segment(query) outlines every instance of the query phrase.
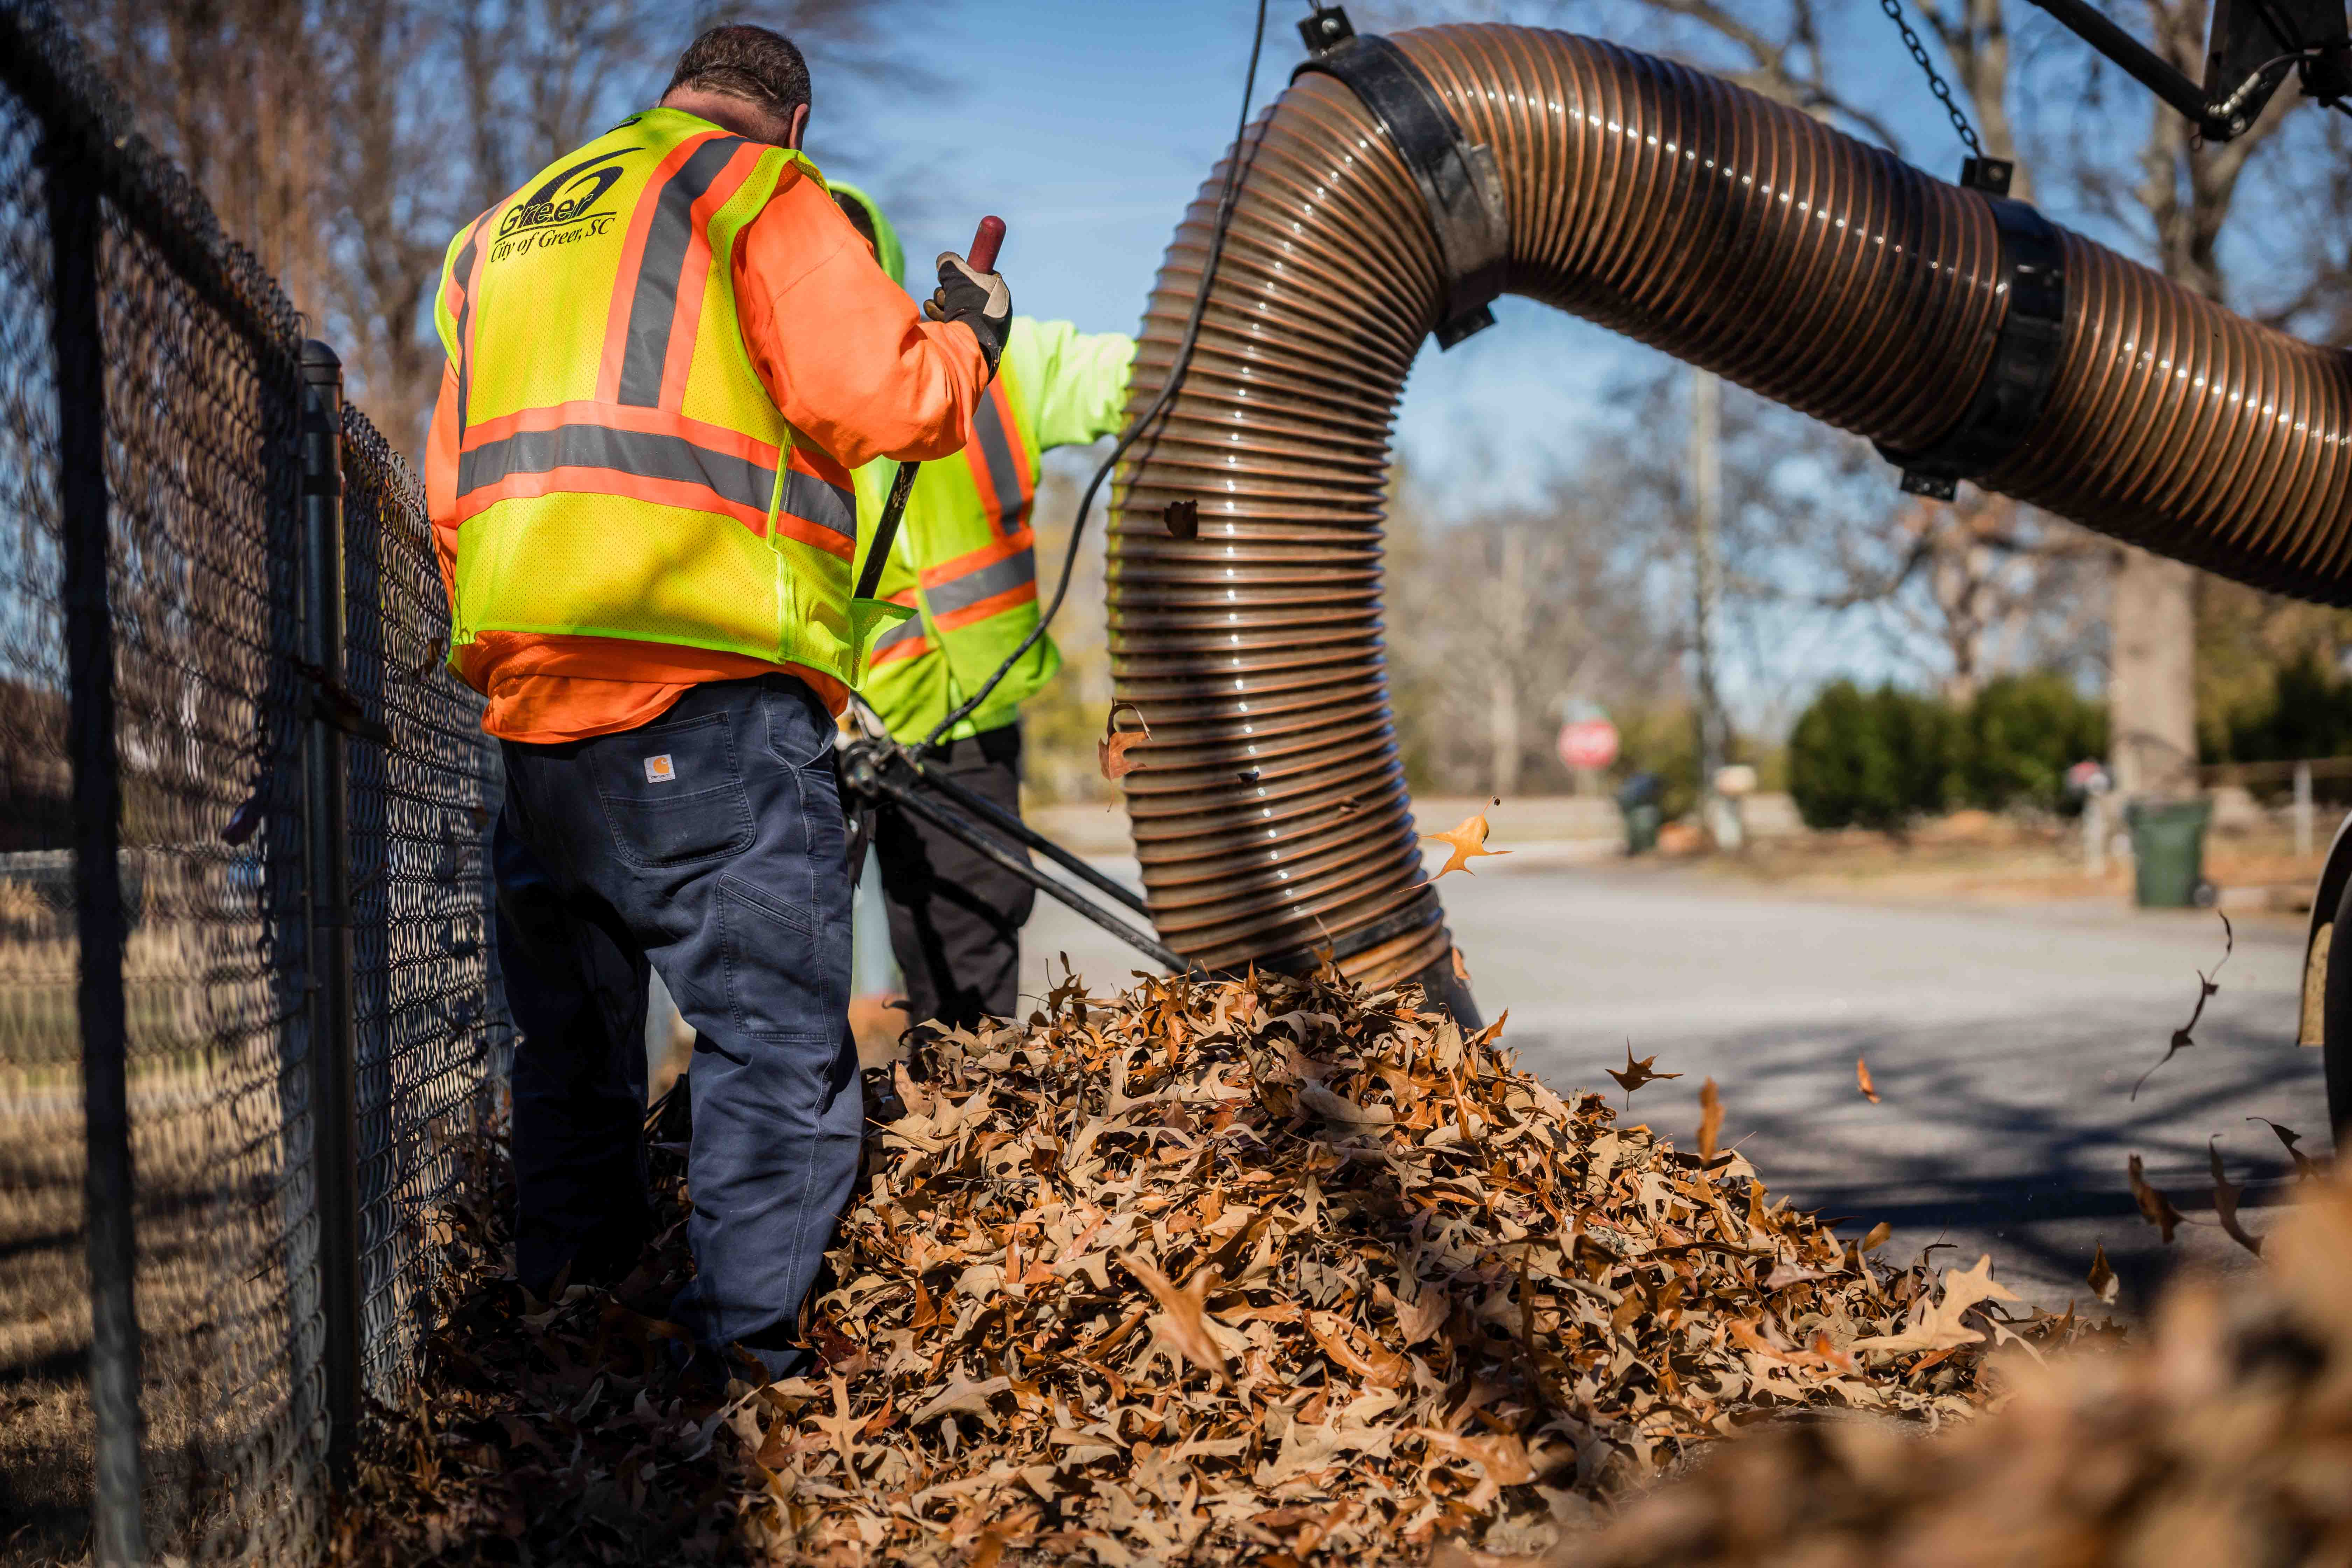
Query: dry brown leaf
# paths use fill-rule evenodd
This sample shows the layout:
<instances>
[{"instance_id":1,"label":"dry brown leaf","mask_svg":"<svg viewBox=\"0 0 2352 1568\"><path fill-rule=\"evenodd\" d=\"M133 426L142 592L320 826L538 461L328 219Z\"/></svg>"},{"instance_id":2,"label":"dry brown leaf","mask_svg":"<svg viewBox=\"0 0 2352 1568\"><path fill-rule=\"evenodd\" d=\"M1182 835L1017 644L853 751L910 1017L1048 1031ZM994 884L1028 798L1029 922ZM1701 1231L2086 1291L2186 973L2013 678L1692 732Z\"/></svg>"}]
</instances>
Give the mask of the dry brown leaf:
<instances>
[{"instance_id":1,"label":"dry brown leaf","mask_svg":"<svg viewBox=\"0 0 2352 1568\"><path fill-rule=\"evenodd\" d=\"M2234 952L2234 931L2226 914L2217 909L2216 913L2222 924L2224 932L2224 951L2211 975L2197 971L2200 989L2189 1021L2172 1033L2165 1053L2158 1062L2151 1066L2135 1084L2128 1098L2134 1100L2149 1078L2181 1050L2195 1046L2191 1033L2200 1020L2206 1004L2219 990L2217 976Z\"/></svg>"},{"instance_id":2,"label":"dry brown leaf","mask_svg":"<svg viewBox=\"0 0 2352 1568\"><path fill-rule=\"evenodd\" d=\"M1150 1322L1159 1338L1206 1373L1222 1387L1230 1381L1226 1361L1205 1321L1205 1297L1214 1271L1205 1268L1194 1276L1188 1288L1180 1289L1149 1262L1130 1254L1118 1258L1119 1265L1144 1285L1162 1310Z\"/></svg>"},{"instance_id":3,"label":"dry brown leaf","mask_svg":"<svg viewBox=\"0 0 2352 1568\"><path fill-rule=\"evenodd\" d=\"M1853 1424L1831 1436L1805 1423L1765 1424L1679 1481L1629 1500L1617 1517L1555 1558L1588 1568L1756 1568L1759 1564L2174 1563L2222 1568L2320 1561L2347 1522L2342 1388L2352 1356L2352 1183L2329 1183L2277 1217L2263 1268L2238 1272L2224 1290L2183 1271L2156 1302L2154 1332L2102 1345L2096 1353L2055 1356L2020 1381L2019 1397L1925 1437ZM1945 1352L1938 1378L1966 1367L1979 1351ZM2071 1313L2034 1324L2063 1334L2077 1328Z\"/></svg>"},{"instance_id":4,"label":"dry brown leaf","mask_svg":"<svg viewBox=\"0 0 2352 1568\"><path fill-rule=\"evenodd\" d=\"M2105 1255L2103 1243L2095 1243L2094 1258L2087 1276L2087 1283L2095 1297L2103 1303L2112 1305L2117 1300L2120 1281Z\"/></svg>"},{"instance_id":5,"label":"dry brown leaf","mask_svg":"<svg viewBox=\"0 0 2352 1568\"><path fill-rule=\"evenodd\" d=\"M960 1411L973 1414L992 1424L997 1418L989 1403L992 1397L1007 1390L1012 1383L1009 1377L1001 1375L975 1382L958 1375L945 1389L908 1416L910 1426L919 1426L939 1415Z\"/></svg>"},{"instance_id":6,"label":"dry brown leaf","mask_svg":"<svg viewBox=\"0 0 2352 1568\"><path fill-rule=\"evenodd\" d=\"M1150 738L1149 725L1139 709L1129 702L1120 701L1113 704L1107 717L1104 734L1098 739L1098 766L1103 779L1114 782L1148 764L1129 755L1129 749ZM1139 728L1133 731L1121 731L1117 727L1122 712L1131 715Z\"/></svg>"},{"instance_id":7,"label":"dry brown leaf","mask_svg":"<svg viewBox=\"0 0 2352 1568\"><path fill-rule=\"evenodd\" d=\"M1860 1092L1872 1104L1880 1104L1880 1097L1875 1089L1864 1058L1858 1055L1856 1062L1856 1076Z\"/></svg>"},{"instance_id":8,"label":"dry brown leaf","mask_svg":"<svg viewBox=\"0 0 2352 1568\"><path fill-rule=\"evenodd\" d=\"M1968 1312L1988 1300L2015 1301L2018 1298L1990 1279L1991 1258L1984 1254L1973 1270L1947 1269L1944 1296L1917 1323L1896 1334L1858 1337L1850 1343L1853 1350L1875 1349L1897 1353L1918 1351L1941 1352L1982 1342L1985 1336L1962 1321Z\"/></svg>"},{"instance_id":9,"label":"dry brown leaf","mask_svg":"<svg viewBox=\"0 0 2352 1568\"><path fill-rule=\"evenodd\" d=\"M2215 1211L2220 1226L2230 1237L2258 1258L2263 1252L2263 1238L2247 1232L2239 1219L2238 1209L2242 1190L2228 1182L2217 1145L2209 1140L2209 1157L2213 1181Z\"/></svg>"},{"instance_id":10,"label":"dry brown leaf","mask_svg":"<svg viewBox=\"0 0 2352 1568\"><path fill-rule=\"evenodd\" d=\"M1535 1478L1523 1443L1517 1435L1507 1432L1482 1437L1468 1437L1440 1430L1423 1428L1416 1432L1436 1455L1445 1459L1470 1462L1479 1468L1480 1480L1467 1500L1469 1507L1482 1509L1491 1506L1500 1487L1525 1484Z\"/></svg>"},{"instance_id":11,"label":"dry brown leaf","mask_svg":"<svg viewBox=\"0 0 2352 1568\"><path fill-rule=\"evenodd\" d=\"M1449 832L1420 836L1423 841L1444 842L1452 847L1452 854L1433 880L1456 869L1471 874L1466 861L1475 857L1507 854L1511 851L1493 851L1485 847L1489 830L1486 815L1482 813L1474 815ZM1490 801L1490 805L1499 805L1499 796Z\"/></svg>"},{"instance_id":12,"label":"dry brown leaf","mask_svg":"<svg viewBox=\"0 0 2352 1568\"><path fill-rule=\"evenodd\" d=\"M2299 1150L2300 1134L2266 1118L2250 1116L2249 1121L2259 1121L2269 1126L2294 1161L2299 1180L2317 1179L2323 1173L2319 1163Z\"/></svg>"},{"instance_id":13,"label":"dry brown leaf","mask_svg":"<svg viewBox=\"0 0 2352 1568\"><path fill-rule=\"evenodd\" d=\"M1627 1047L1627 1068L1622 1070L1613 1068L1604 1069L1612 1079L1618 1082L1628 1096L1650 1081L1678 1079L1683 1074L1654 1071L1652 1067L1655 1055L1637 1060L1631 1056L1630 1043Z\"/></svg>"},{"instance_id":14,"label":"dry brown leaf","mask_svg":"<svg viewBox=\"0 0 2352 1568\"><path fill-rule=\"evenodd\" d=\"M1443 1290L1416 1282L1417 1293L1409 1300L1391 1295L1385 1284L1378 1285L1376 1292L1395 1313L1402 1343L1408 1351L1433 1335L1449 1314L1450 1303Z\"/></svg>"},{"instance_id":15,"label":"dry brown leaf","mask_svg":"<svg viewBox=\"0 0 2352 1568\"><path fill-rule=\"evenodd\" d=\"M1706 1168L1591 1092L1557 1092L1520 1069L1498 1044L1502 1024L1467 1035L1406 991L1372 992L1337 974L1144 978L1125 996L1093 996L1067 968L1030 1020L949 1031L897 1079L908 1116L876 1132L808 1324L828 1368L749 1393L679 1378L655 1323L688 1270L682 1153L661 1150L662 1237L622 1304L585 1287L517 1318L502 1209L484 1205L437 1348L445 1403L399 1416L387 1460L368 1469L371 1568L434 1559L436 1540L513 1540L516 1556L615 1568L643 1553L579 1552L583 1507L614 1542L661 1542L666 1560L953 1564L999 1548L1004 1563L1413 1560L1436 1531L1514 1552L1549 1539L1556 1506L1622 1494L1755 1417L1796 1403L1944 1421L1979 1402L1979 1329L2044 1350L2081 1331L2072 1321L2007 1318L1981 1270L1946 1280L1871 1260L1718 1152ZM1862 1359L1840 1342L1906 1335L1938 1348ZM1629 1054L1620 1088L1661 1076ZM499 1192L504 1177L468 1173L466 1193ZM575 1464L592 1489L548 1479Z\"/></svg>"},{"instance_id":16,"label":"dry brown leaf","mask_svg":"<svg viewBox=\"0 0 2352 1568\"><path fill-rule=\"evenodd\" d=\"M2129 1156L2127 1169L2131 1192L2144 1219L2159 1228L2161 1241L2168 1246L2172 1242L2175 1229L2183 1220L2167 1195L2146 1182L2142 1159L2137 1152Z\"/></svg>"},{"instance_id":17,"label":"dry brown leaf","mask_svg":"<svg viewBox=\"0 0 2352 1568\"><path fill-rule=\"evenodd\" d=\"M1351 1372L1378 1386L1391 1386L1403 1380L1406 1370L1403 1357L1375 1344L1369 1354L1354 1343L1343 1320L1330 1312L1309 1312L1306 1319L1310 1333L1325 1353Z\"/></svg>"},{"instance_id":18,"label":"dry brown leaf","mask_svg":"<svg viewBox=\"0 0 2352 1568\"><path fill-rule=\"evenodd\" d=\"M1716 1155L1724 1113L1719 1093L1714 1080L1709 1077L1704 1080L1700 1093L1702 1114L1696 1139L1696 1150L1702 1161L1711 1161Z\"/></svg>"}]
</instances>

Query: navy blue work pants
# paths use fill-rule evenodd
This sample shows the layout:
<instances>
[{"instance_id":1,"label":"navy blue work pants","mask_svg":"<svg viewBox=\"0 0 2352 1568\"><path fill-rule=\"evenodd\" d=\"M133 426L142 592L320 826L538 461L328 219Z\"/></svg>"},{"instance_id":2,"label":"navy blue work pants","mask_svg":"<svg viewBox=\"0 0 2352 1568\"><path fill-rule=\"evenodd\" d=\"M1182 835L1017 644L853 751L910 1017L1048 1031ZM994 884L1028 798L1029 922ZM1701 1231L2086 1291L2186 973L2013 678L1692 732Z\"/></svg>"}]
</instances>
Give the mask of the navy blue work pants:
<instances>
[{"instance_id":1,"label":"navy blue work pants","mask_svg":"<svg viewBox=\"0 0 2352 1568\"><path fill-rule=\"evenodd\" d=\"M834 770L834 721L803 682L780 675L697 686L648 725L563 745L504 742L508 793L495 843L500 960L520 1033L512 1079L518 1275L542 1295L569 1265L575 1281L617 1275L634 1263L650 1226L642 1138L646 1069L643 1045L649 966L658 972L696 1037L690 1074L689 1236L698 1272L670 1314L709 1347L740 1342L779 1373L792 1366L794 1321L854 1184L864 1120L855 1050L846 1025L852 888Z\"/></svg>"}]
</instances>

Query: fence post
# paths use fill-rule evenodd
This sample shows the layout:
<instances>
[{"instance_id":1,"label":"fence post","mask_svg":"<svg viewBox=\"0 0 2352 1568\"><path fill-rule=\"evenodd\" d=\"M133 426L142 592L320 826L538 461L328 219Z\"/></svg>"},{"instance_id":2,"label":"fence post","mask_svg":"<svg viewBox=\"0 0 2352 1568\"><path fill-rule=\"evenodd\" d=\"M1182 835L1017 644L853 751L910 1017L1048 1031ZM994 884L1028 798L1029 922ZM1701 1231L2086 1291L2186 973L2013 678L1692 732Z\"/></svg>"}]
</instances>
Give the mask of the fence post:
<instances>
[{"instance_id":1,"label":"fence post","mask_svg":"<svg viewBox=\"0 0 2352 1568\"><path fill-rule=\"evenodd\" d=\"M342 373L340 359L329 345L313 340L302 344L300 426L301 490L302 661L308 668L311 703L305 752L306 868L313 972L310 1073L320 1307L324 1329L322 1360L331 1469L339 1480L347 1479L360 1407L361 1320L349 860L343 735L343 540L341 450Z\"/></svg>"},{"instance_id":2,"label":"fence post","mask_svg":"<svg viewBox=\"0 0 2352 1568\"><path fill-rule=\"evenodd\" d=\"M77 997L86 1118L86 1233L92 1323L90 1390L96 1429L93 1526L94 1560L102 1568L145 1562L140 1390L142 1349L134 1300L134 1184L127 1088L127 1019L122 973L124 938L120 859L120 790L114 715L114 667L109 575L110 530L105 458L106 415L97 269L100 214L95 184L61 155L46 170L53 271L52 337L58 402L58 477L69 700L68 744L72 764L77 922L79 955Z\"/></svg>"}]
</instances>

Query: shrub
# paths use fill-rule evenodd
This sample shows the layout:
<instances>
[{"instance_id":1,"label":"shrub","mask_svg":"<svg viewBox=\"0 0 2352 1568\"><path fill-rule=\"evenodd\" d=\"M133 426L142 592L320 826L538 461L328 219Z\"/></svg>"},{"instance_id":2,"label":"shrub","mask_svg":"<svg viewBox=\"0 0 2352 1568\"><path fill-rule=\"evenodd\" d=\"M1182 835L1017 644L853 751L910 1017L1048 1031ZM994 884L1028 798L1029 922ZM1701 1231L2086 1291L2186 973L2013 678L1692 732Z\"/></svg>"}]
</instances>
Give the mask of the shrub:
<instances>
[{"instance_id":1,"label":"shrub","mask_svg":"<svg viewBox=\"0 0 2352 1568\"><path fill-rule=\"evenodd\" d=\"M2241 705L2226 718L2227 761L2278 761L2318 758L2352 753L2352 679L2334 674L2318 658L2308 651L2275 669L2267 696Z\"/></svg>"},{"instance_id":2,"label":"shrub","mask_svg":"<svg viewBox=\"0 0 2352 1568\"><path fill-rule=\"evenodd\" d=\"M1805 823L1817 829L1856 826L1885 830L1898 829L1915 816L1941 810L1948 799L1955 727L1951 713L1938 701L1886 684L1869 693L1843 679L1824 689L1797 721L1788 746L1789 789Z\"/></svg>"},{"instance_id":3,"label":"shrub","mask_svg":"<svg viewBox=\"0 0 2352 1568\"><path fill-rule=\"evenodd\" d=\"M1998 678L1984 686L1958 721L1960 735L1955 756L1954 781L1958 799L1990 811L2023 804L2054 811L2079 807L2065 793L2063 774L2075 762L2106 755L2107 724L2105 705L2083 695L2063 677L2046 672Z\"/></svg>"}]
</instances>

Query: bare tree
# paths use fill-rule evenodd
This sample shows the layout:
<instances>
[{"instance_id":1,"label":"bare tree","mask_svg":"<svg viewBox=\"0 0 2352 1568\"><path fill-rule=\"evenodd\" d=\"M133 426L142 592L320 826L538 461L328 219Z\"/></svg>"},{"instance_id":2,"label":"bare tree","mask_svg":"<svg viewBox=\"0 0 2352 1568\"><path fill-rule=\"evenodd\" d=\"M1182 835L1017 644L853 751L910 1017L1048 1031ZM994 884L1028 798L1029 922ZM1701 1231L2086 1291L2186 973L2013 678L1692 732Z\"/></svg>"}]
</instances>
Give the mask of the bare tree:
<instances>
[{"instance_id":1,"label":"bare tree","mask_svg":"<svg viewBox=\"0 0 2352 1568\"><path fill-rule=\"evenodd\" d=\"M251 247L345 359L352 395L399 444L417 446L439 382L441 353L425 312L448 236L553 157L657 94L678 49L699 29L741 14L794 37L813 57L823 127L856 116L859 89L886 73L906 79L902 36L887 24L906 0L777 0L759 6L702 0L680 7L643 0L95 0L76 20L85 41L115 80L141 88L131 96L147 134L191 172L232 235Z\"/></svg>"},{"instance_id":2,"label":"bare tree","mask_svg":"<svg viewBox=\"0 0 2352 1568\"><path fill-rule=\"evenodd\" d=\"M2272 153L2291 124L2323 151L2300 154L2274 207L2304 211L2305 223L2274 222L2289 266L2265 268L2252 308L2274 320L2352 336L2352 258L2342 216L2352 210L2352 178L2341 155L2352 140L2314 113L2296 114L2294 90L2282 91L2247 134L2225 145L2206 145L2190 124L2020 0L1909 0L1988 155L2016 164L2014 190L2128 246L2172 279L2218 300L2228 294L2226 256L2247 179L2286 165ZM1472 13L1508 12L1659 47L1901 153L1908 150L1882 94L1890 24L1874 0L1539 0L1528 5L1470 5ZM2110 688L2119 784L2129 792L2182 788L2195 761L2194 570L2131 547L2102 546L2113 578ZM1983 660L1963 639L1971 627L1999 624L1983 607L2015 598L2021 579L2043 573L2077 590L2095 570L2080 533L2051 521L2021 532L1971 500L1954 520L1929 527L1891 500L1882 520L1916 563L1885 587L1926 581L1950 615L1939 630L1958 680ZM2191 78L2202 78L2210 0L2126 0L2123 18ZM1422 16L1466 8L1408 5L1392 9ZM2337 221L2307 221L2315 209Z\"/></svg>"},{"instance_id":3,"label":"bare tree","mask_svg":"<svg viewBox=\"0 0 2352 1568\"><path fill-rule=\"evenodd\" d=\"M1435 515L1408 477L1395 483L1385 533L1391 691L1402 743L1416 786L1505 795L1558 787L1568 781L1551 746L1564 702L1576 698L1626 708L1655 701L1677 680L1678 644L1670 586L1656 580L1647 508L1594 473L1556 482L1538 501L1457 518Z\"/></svg>"},{"instance_id":4,"label":"bare tree","mask_svg":"<svg viewBox=\"0 0 2352 1568\"><path fill-rule=\"evenodd\" d=\"M1836 529L1819 541L1840 584L1817 601L1826 609L1873 612L1892 633L1899 651L1916 655L1948 700L1960 705L1971 700L1986 679L2003 670L2068 662L2092 629L2105 547L2088 534L2002 497L1971 490L1952 506L1916 500L1899 510L1892 522Z\"/></svg>"}]
</instances>

